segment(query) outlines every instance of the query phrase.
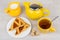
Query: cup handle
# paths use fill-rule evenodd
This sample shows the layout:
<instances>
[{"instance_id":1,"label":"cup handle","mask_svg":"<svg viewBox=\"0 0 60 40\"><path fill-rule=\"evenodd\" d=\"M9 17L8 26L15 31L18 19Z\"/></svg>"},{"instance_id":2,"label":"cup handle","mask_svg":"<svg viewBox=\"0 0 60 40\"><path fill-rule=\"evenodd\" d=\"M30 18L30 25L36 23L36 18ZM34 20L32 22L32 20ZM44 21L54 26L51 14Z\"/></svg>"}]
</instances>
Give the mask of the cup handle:
<instances>
[{"instance_id":1,"label":"cup handle","mask_svg":"<svg viewBox=\"0 0 60 40\"><path fill-rule=\"evenodd\" d=\"M55 28L51 27L53 28L50 28L50 32L55 32L56 31Z\"/></svg>"},{"instance_id":2,"label":"cup handle","mask_svg":"<svg viewBox=\"0 0 60 40\"><path fill-rule=\"evenodd\" d=\"M48 9L42 8L44 13L44 16L49 16L50 15L50 11Z\"/></svg>"},{"instance_id":3,"label":"cup handle","mask_svg":"<svg viewBox=\"0 0 60 40\"><path fill-rule=\"evenodd\" d=\"M9 13L9 9L7 7L5 10L6 13Z\"/></svg>"}]
</instances>

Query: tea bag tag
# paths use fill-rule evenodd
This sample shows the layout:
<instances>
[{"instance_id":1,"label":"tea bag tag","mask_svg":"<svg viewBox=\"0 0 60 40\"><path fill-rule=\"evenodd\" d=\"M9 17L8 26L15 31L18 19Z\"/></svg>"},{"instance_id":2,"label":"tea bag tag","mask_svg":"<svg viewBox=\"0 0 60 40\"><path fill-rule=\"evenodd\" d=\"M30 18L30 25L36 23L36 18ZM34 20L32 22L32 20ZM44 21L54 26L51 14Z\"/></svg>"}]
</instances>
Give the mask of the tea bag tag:
<instances>
[{"instance_id":1,"label":"tea bag tag","mask_svg":"<svg viewBox=\"0 0 60 40\"><path fill-rule=\"evenodd\" d=\"M39 34L39 32L38 32L33 29L32 30L31 35L34 36L38 36Z\"/></svg>"}]
</instances>

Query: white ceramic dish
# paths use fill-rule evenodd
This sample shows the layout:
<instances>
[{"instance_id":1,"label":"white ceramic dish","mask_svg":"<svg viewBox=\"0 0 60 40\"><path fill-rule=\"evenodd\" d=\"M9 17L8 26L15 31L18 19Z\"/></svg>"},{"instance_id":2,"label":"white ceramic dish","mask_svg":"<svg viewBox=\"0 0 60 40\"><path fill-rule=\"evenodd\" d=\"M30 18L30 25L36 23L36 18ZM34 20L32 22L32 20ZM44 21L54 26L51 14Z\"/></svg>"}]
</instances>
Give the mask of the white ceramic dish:
<instances>
[{"instance_id":1,"label":"white ceramic dish","mask_svg":"<svg viewBox=\"0 0 60 40\"><path fill-rule=\"evenodd\" d=\"M11 25L15 19L15 18L12 19L8 22L7 27L7 31L10 36L16 38L22 38L26 36L30 33L31 29L31 23L28 21L29 20L23 17L19 17L22 18L26 23L30 24L30 27L26 30L22 32L18 35L15 35L16 30L10 31L8 31Z\"/></svg>"}]
</instances>

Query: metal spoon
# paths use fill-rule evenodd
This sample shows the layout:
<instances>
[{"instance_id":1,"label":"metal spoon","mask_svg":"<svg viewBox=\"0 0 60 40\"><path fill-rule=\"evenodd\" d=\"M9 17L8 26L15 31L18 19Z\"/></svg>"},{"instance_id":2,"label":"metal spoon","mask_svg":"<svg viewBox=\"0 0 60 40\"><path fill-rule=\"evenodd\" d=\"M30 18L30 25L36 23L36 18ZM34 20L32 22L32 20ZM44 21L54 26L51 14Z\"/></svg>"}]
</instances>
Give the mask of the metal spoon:
<instances>
[{"instance_id":1,"label":"metal spoon","mask_svg":"<svg viewBox=\"0 0 60 40\"><path fill-rule=\"evenodd\" d=\"M52 22L56 20L59 16L56 16L56 17L52 19Z\"/></svg>"}]
</instances>

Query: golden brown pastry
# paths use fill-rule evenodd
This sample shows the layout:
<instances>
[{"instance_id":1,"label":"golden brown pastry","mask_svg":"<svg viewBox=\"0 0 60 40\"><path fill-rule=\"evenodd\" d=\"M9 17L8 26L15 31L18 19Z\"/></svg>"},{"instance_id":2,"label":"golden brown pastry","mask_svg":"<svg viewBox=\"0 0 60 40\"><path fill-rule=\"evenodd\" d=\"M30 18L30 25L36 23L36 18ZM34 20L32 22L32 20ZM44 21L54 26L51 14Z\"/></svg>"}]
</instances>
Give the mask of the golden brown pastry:
<instances>
[{"instance_id":1,"label":"golden brown pastry","mask_svg":"<svg viewBox=\"0 0 60 40\"><path fill-rule=\"evenodd\" d=\"M25 21L20 18L18 16L14 21L10 28L9 27L9 31L13 31L15 28L16 32L15 35L17 35L21 33L21 32L26 30L30 25L25 22L23 22Z\"/></svg>"}]
</instances>

